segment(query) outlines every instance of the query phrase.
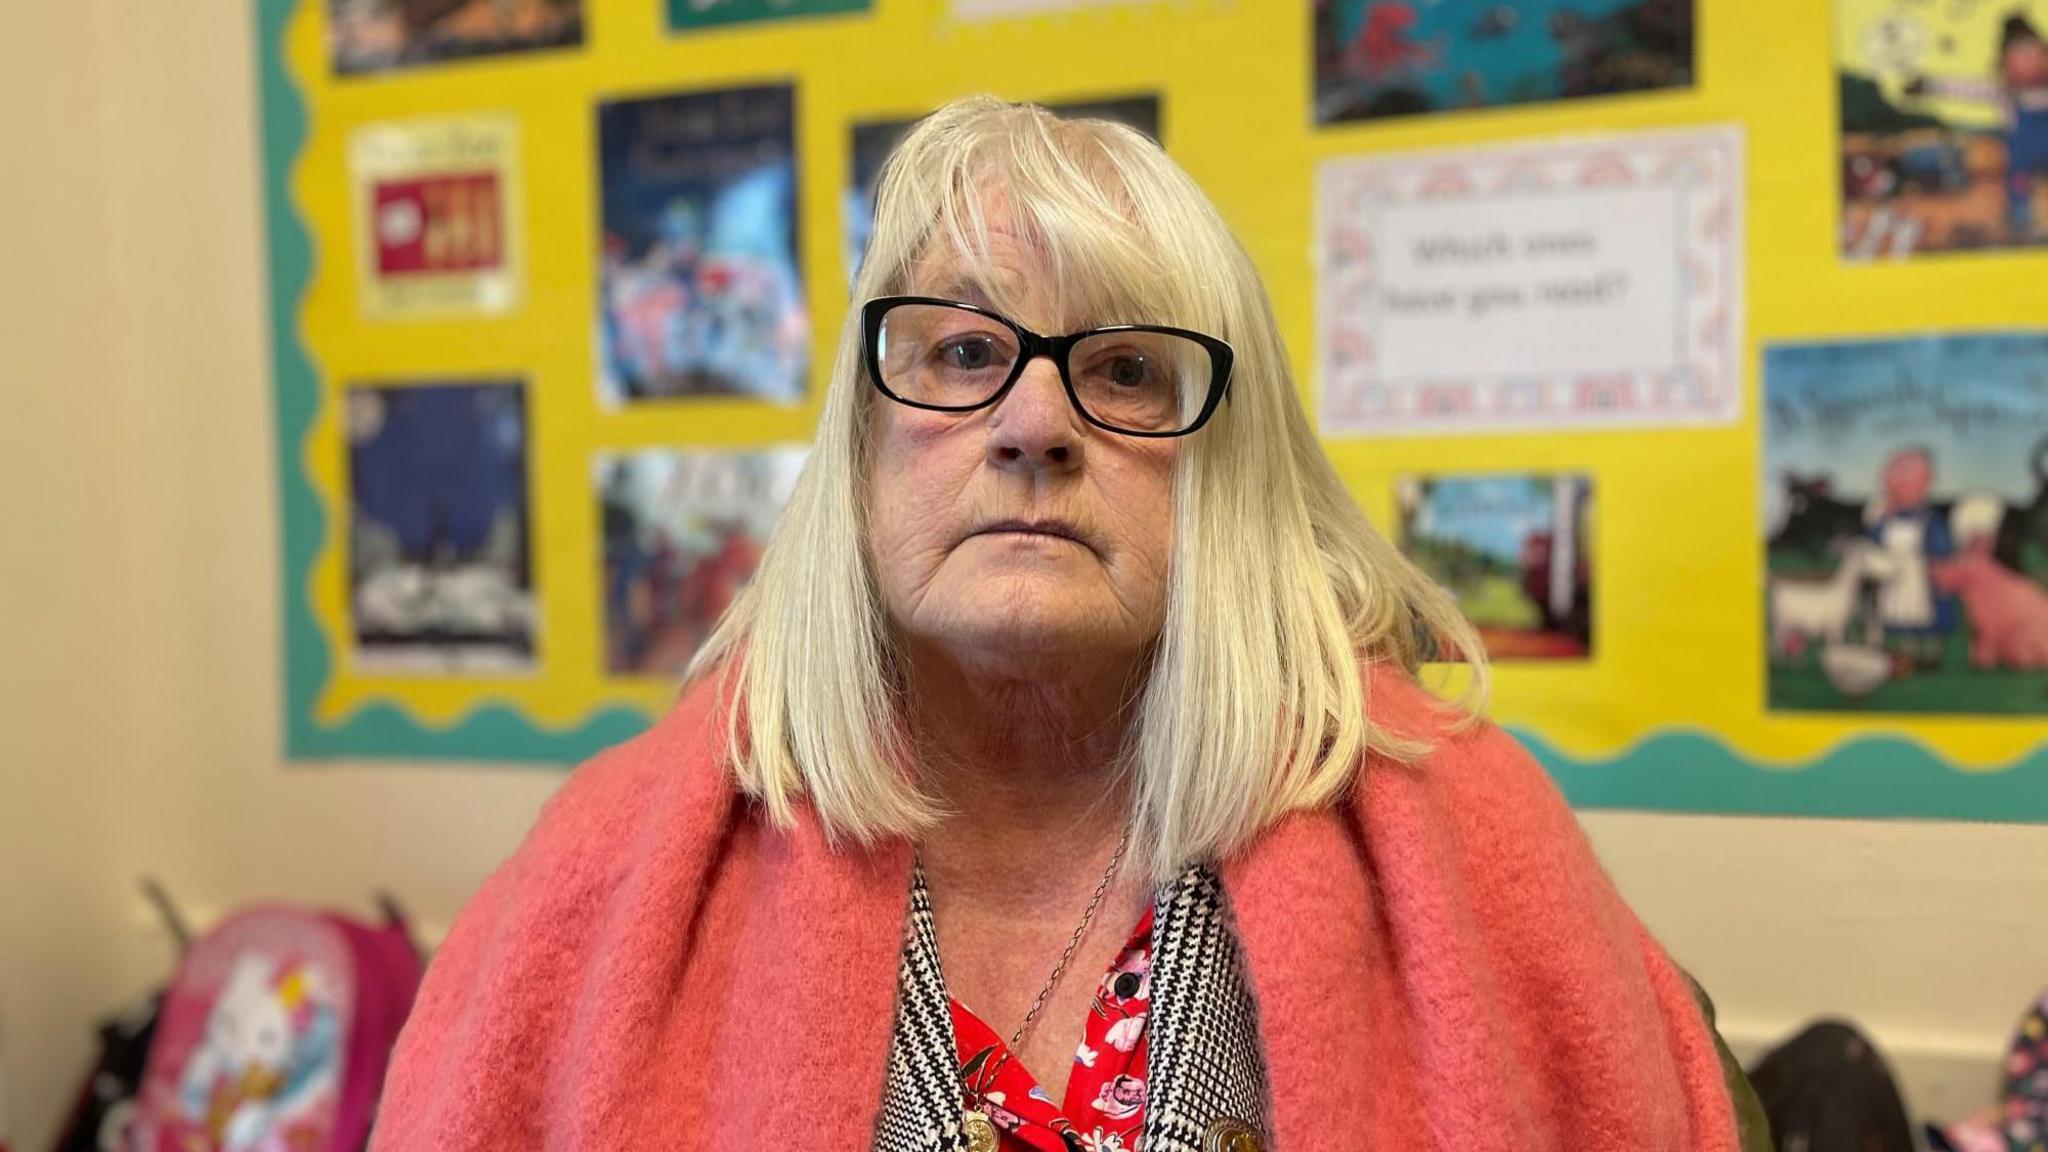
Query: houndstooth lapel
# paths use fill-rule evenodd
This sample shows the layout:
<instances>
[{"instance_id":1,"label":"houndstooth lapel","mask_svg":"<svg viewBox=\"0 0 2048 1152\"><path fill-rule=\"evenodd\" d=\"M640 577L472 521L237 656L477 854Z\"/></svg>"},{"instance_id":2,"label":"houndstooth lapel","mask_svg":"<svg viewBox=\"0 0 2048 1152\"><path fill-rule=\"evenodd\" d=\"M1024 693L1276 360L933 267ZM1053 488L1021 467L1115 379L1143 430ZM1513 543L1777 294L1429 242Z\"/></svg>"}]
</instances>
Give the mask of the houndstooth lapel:
<instances>
[{"instance_id":1,"label":"houndstooth lapel","mask_svg":"<svg viewBox=\"0 0 2048 1152\"><path fill-rule=\"evenodd\" d=\"M933 1152L965 1148L961 1122L965 1111L948 996L942 974L929 898L921 868L913 868L910 910L900 971L897 1015L880 1119L877 1127L875 1152Z\"/></svg>"},{"instance_id":2,"label":"houndstooth lapel","mask_svg":"<svg viewBox=\"0 0 2048 1152\"><path fill-rule=\"evenodd\" d=\"M1230 922L1223 887L1214 871L1193 866L1160 892L1155 916L1149 1033L1147 1114L1142 1142L1143 1152L1205 1152L1266 1145L1268 1088L1252 996L1245 978L1241 946ZM1229 1144L1218 1138L1235 1124L1255 1139L1251 1145Z\"/></svg>"},{"instance_id":3,"label":"houndstooth lapel","mask_svg":"<svg viewBox=\"0 0 2048 1152\"><path fill-rule=\"evenodd\" d=\"M1213 872L1198 865L1161 889L1156 897L1149 1033L1147 1115L1140 1147L1129 1152L1206 1152L1264 1144L1228 1145L1217 1139L1218 1132L1264 1133L1267 1122L1267 1086L1252 997L1244 976L1240 945L1230 923L1221 883ZM947 991L943 980L927 891L921 871L915 871L899 984L897 1020L874 1152L950 1152L966 1147L960 1122L964 1108Z\"/></svg>"}]
</instances>

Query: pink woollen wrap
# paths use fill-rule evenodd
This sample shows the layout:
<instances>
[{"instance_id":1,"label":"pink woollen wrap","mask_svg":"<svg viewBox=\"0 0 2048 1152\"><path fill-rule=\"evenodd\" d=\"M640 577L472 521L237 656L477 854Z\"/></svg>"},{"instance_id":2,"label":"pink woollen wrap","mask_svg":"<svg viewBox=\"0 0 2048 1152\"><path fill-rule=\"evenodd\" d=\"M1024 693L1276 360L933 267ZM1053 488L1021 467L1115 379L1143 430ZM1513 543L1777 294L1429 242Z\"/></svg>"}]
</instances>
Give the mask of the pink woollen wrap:
<instances>
[{"instance_id":1,"label":"pink woollen wrap","mask_svg":"<svg viewBox=\"0 0 2048 1152\"><path fill-rule=\"evenodd\" d=\"M913 858L909 843L830 844L807 809L791 831L776 831L737 789L722 760L727 700L709 678L692 687L657 727L583 765L554 799L520 850L480 889L433 962L397 1049L373 1140L373 1152L536 1149L620 1152L800 1147L851 1151L871 1147L885 1076ZM1456 730L1429 694L1398 670L1366 670L1374 722L1434 739L1434 752L1414 766L1367 758L1342 805L1286 819L1220 868L1242 941L1272 1088L1271 1143L1280 1152L1423 1148L1484 1152L1737 1152L1740 1138L1713 1037L1684 977L1622 901L1547 775L1514 740L1487 724Z\"/></svg>"}]
</instances>

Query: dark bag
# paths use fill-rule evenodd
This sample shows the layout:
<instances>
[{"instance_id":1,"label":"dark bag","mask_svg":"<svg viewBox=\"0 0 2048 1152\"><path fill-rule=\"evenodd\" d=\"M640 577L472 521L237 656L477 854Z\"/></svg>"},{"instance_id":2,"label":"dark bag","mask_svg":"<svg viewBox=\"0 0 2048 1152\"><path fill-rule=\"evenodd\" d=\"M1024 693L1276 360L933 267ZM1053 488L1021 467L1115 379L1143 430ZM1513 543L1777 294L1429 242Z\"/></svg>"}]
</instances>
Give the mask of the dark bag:
<instances>
[{"instance_id":1,"label":"dark bag","mask_svg":"<svg viewBox=\"0 0 2048 1152\"><path fill-rule=\"evenodd\" d=\"M126 1135L132 1117L161 1001L161 993L145 998L99 1026L100 1052L54 1145L55 1152L121 1152L128 1147Z\"/></svg>"},{"instance_id":2,"label":"dark bag","mask_svg":"<svg viewBox=\"0 0 2048 1152\"><path fill-rule=\"evenodd\" d=\"M1875 1046L1854 1027L1842 1022L1824 1021L1811 1026L1761 1059L1750 1071L1750 1078L1769 1118L1779 1152L1915 1152L1916 1146L1901 1095L1889 1068Z\"/></svg>"}]
</instances>

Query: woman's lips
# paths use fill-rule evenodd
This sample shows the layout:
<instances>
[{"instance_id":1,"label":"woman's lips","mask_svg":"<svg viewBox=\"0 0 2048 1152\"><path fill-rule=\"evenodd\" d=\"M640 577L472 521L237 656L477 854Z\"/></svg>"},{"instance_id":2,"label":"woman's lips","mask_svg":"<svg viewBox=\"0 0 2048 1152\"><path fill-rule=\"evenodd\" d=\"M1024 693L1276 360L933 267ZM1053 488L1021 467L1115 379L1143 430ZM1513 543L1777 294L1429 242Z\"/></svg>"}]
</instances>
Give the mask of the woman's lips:
<instances>
[{"instance_id":1,"label":"woman's lips","mask_svg":"<svg viewBox=\"0 0 2048 1152\"><path fill-rule=\"evenodd\" d=\"M1042 520L1006 519L985 524L971 533L969 538L976 536L1011 536L1069 540L1096 554L1094 546L1075 526L1066 521L1046 519Z\"/></svg>"}]
</instances>

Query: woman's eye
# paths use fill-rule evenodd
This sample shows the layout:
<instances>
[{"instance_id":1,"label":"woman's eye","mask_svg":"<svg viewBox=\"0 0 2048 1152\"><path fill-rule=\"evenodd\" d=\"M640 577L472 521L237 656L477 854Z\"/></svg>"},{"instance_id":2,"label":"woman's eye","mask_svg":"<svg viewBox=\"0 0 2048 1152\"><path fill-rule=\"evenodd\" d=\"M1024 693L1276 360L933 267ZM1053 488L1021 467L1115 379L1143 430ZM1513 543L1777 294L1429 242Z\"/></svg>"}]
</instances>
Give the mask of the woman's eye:
<instances>
[{"instance_id":1,"label":"woman's eye","mask_svg":"<svg viewBox=\"0 0 2048 1152\"><path fill-rule=\"evenodd\" d=\"M1149 377L1149 366L1142 356L1127 355L1114 358L1105 365L1105 373L1110 382L1120 387L1133 388L1141 386L1146 383Z\"/></svg>"},{"instance_id":2,"label":"woman's eye","mask_svg":"<svg viewBox=\"0 0 2048 1152\"><path fill-rule=\"evenodd\" d=\"M993 349L987 340L954 340L941 348L941 355L946 367L970 371L985 369L991 365L994 359Z\"/></svg>"}]
</instances>

